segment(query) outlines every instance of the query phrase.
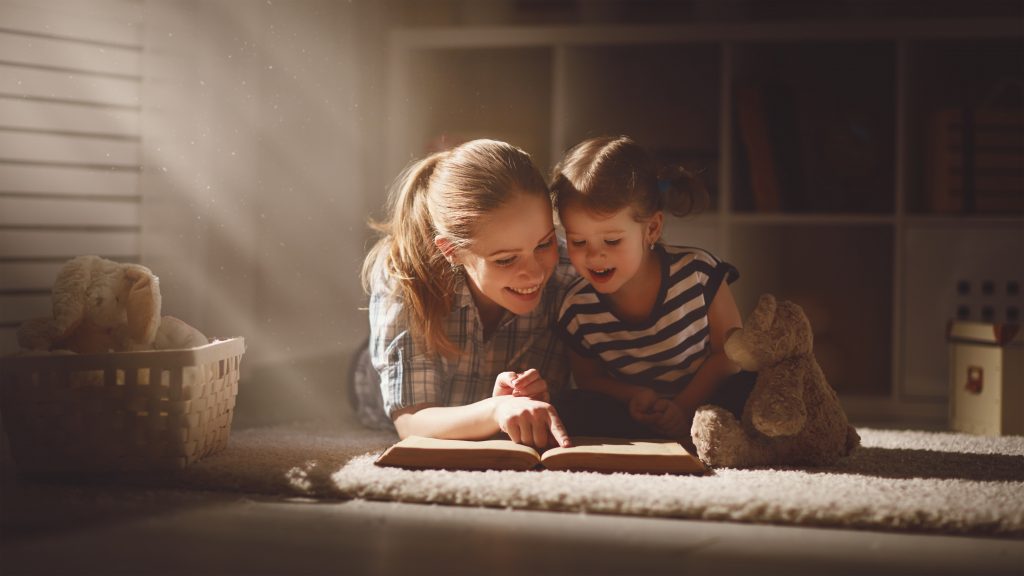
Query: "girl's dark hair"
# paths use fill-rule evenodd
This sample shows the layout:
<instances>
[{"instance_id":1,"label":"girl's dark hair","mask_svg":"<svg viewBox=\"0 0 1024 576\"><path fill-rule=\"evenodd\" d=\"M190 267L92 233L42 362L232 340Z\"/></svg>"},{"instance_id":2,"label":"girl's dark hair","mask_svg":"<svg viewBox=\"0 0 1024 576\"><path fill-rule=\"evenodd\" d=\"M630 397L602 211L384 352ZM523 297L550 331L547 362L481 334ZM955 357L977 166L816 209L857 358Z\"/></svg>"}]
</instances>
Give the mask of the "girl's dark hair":
<instances>
[{"instance_id":1,"label":"girl's dark hair","mask_svg":"<svg viewBox=\"0 0 1024 576\"><path fill-rule=\"evenodd\" d=\"M635 218L641 220L649 217L658 211L666 211L677 216L684 216L704 209L708 201L707 192L701 180L680 165L660 166L644 148L627 136L590 138L571 148L554 169L551 186L552 203L557 211L571 205L598 214L610 214L627 207L633 208Z\"/></svg>"}]
</instances>

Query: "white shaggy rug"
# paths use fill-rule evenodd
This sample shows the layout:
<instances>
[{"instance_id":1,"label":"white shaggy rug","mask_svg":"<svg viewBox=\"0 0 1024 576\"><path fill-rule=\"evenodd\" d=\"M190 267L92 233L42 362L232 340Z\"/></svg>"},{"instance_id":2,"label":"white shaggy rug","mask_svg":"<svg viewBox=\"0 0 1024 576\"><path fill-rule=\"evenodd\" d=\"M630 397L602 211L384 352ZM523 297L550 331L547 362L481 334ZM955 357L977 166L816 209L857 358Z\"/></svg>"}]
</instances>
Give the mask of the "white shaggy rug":
<instances>
[{"instance_id":1,"label":"white shaggy rug","mask_svg":"<svg viewBox=\"0 0 1024 576\"><path fill-rule=\"evenodd\" d=\"M460 505L504 507L745 522L1020 537L1024 536L1024 437L986 438L957 434L860 429L863 446L844 462L827 469L720 469L708 476L657 476L546 471L512 472L414 471L373 466L373 454L357 457L332 475L335 489L346 497Z\"/></svg>"},{"instance_id":2,"label":"white shaggy rug","mask_svg":"<svg viewBox=\"0 0 1024 576\"><path fill-rule=\"evenodd\" d=\"M993 536L1024 538L1024 437L987 438L960 434L866 429L859 429L863 446L840 464L826 469L720 469L708 476L662 476L546 471L417 471L374 466L374 457L397 439L393 434L367 430L356 425L325 425L306 424L235 431L226 450L200 461L180 474L136 479L143 484L329 499L364 499L606 514L617 514L743 522Z\"/></svg>"}]
</instances>

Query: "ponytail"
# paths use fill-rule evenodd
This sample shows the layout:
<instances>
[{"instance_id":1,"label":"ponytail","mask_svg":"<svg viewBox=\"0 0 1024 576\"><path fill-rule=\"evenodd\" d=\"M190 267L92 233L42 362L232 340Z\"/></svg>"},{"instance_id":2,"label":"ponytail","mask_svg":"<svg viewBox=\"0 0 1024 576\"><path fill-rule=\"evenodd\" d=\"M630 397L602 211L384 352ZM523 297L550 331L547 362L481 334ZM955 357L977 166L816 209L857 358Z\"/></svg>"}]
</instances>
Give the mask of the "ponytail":
<instances>
[{"instance_id":1,"label":"ponytail","mask_svg":"<svg viewBox=\"0 0 1024 576\"><path fill-rule=\"evenodd\" d=\"M677 164L672 164L661 167L658 171L657 191L660 196L663 209L676 216L681 217L702 211L707 208L710 202L709 195L702 179L696 174Z\"/></svg>"},{"instance_id":2,"label":"ponytail","mask_svg":"<svg viewBox=\"0 0 1024 576\"><path fill-rule=\"evenodd\" d=\"M404 301L412 316L412 323L425 341L427 349L448 356L453 355L457 350L444 334L444 317L451 308L456 278L455 271L436 248L434 241L436 233L429 210L427 196L430 180L439 161L448 152L439 152L412 164L401 173L392 186L389 196L389 214L384 222L370 222L370 226L383 235L371 249L363 264L362 282L365 292L371 293L383 279L390 278L390 295Z\"/></svg>"}]
</instances>

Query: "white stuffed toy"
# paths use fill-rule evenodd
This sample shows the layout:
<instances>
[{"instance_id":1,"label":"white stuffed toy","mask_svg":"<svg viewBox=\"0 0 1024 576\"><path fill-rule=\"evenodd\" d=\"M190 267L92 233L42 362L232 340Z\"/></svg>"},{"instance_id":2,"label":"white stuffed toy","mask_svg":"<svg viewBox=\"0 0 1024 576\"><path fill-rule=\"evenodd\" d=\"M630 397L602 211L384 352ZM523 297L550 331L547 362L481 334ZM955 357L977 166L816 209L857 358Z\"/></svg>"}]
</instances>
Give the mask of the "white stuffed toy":
<instances>
[{"instance_id":1,"label":"white stuffed toy","mask_svg":"<svg viewBox=\"0 0 1024 576\"><path fill-rule=\"evenodd\" d=\"M208 342L198 330L173 317L161 317L161 297L158 278L144 265L120 263L90 255L76 257L66 263L59 272L52 291L53 317L32 319L22 324L18 331L19 344L22 348L39 351L64 350L80 353L94 353L188 347Z\"/></svg>"}]
</instances>

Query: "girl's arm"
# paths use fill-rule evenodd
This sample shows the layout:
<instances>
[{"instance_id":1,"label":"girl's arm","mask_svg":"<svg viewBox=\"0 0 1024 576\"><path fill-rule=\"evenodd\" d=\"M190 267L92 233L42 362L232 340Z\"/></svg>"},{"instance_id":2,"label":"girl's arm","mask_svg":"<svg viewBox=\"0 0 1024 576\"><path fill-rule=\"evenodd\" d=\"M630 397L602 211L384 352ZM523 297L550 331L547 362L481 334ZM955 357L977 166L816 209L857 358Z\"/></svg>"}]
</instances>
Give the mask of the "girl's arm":
<instances>
[{"instance_id":1,"label":"girl's arm","mask_svg":"<svg viewBox=\"0 0 1024 576\"><path fill-rule=\"evenodd\" d=\"M429 404L421 404L400 409L394 412L392 416L400 438L415 435L439 438L480 440L492 437L500 431L507 433L514 442L542 448L549 446L552 438L557 446L571 446L571 441L553 407L548 403L525 397L507 395L491 397L468 405L445 407Z\"/></svg>"},{"instance_id":2,"label":"girl's arm","mask_svg":"<svg viewBox=\"0 0 1024 576\"><path fill-rule=\"evenodd\" d=\"M571 369L578 388L596 392L614 398L627 406L635 395L646 389L641 386L631 385L620 381L607 374L599 360L585 357L570 348L569 352Z\"/></svg>"},{"instance_id":3,"label":"girl's arm","mask_svg":"<svg viewBox=\"0 0 1024 576\"><path fill-rule=\"evenodd\" d=\"M724 355L724 342L732 331L742 327L741 317L728 284L723 281L711 303L708 310L708 317L710 332L710 354L704 361L690 382L673 400L689 419L697 409L710 398L719 382L725 378L740 371L739 367Z\"/></svg>"}]
</instances>

